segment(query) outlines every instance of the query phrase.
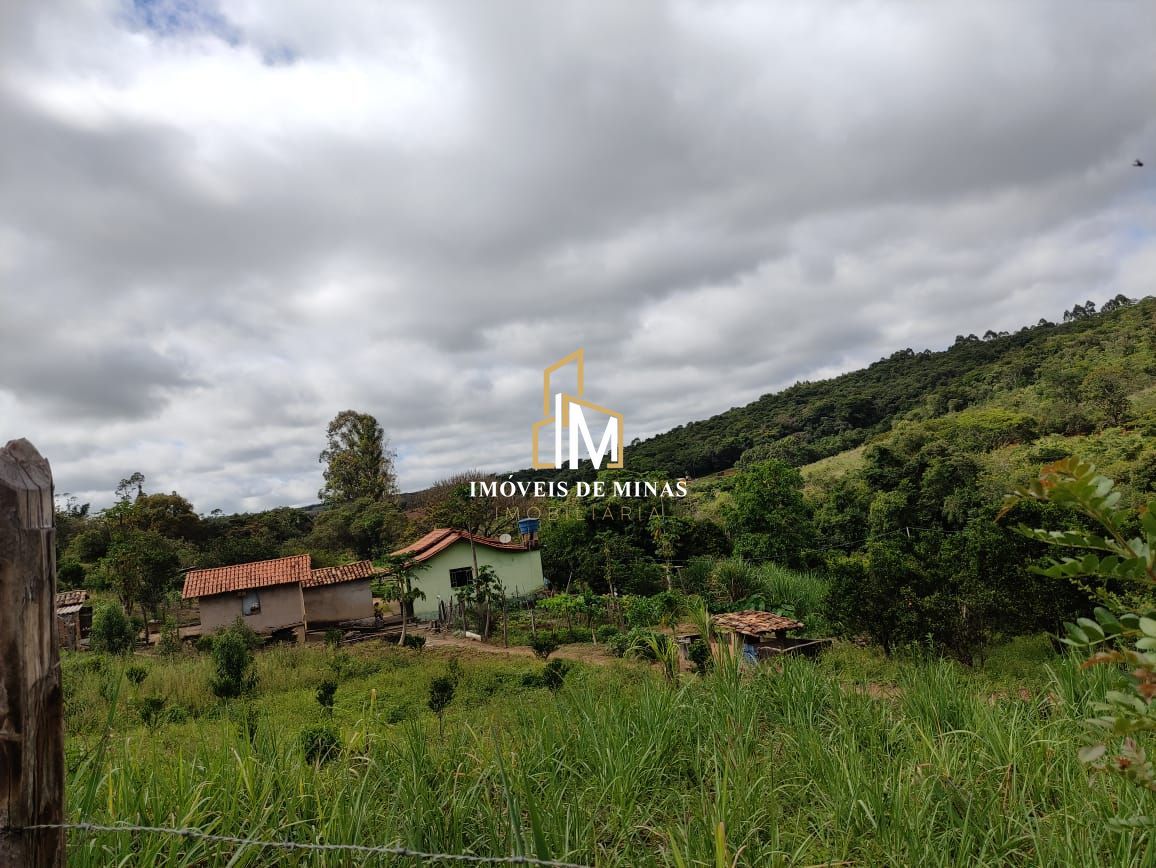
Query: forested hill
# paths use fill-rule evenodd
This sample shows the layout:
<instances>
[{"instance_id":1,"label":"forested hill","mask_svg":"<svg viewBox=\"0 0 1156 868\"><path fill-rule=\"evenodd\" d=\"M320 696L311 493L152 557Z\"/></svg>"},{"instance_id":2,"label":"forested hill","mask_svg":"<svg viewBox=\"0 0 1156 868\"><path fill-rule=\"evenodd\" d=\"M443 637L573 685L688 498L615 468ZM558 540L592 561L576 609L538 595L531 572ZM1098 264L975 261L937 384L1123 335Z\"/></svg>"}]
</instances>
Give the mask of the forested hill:
<instances>
[{"instance_id":1,"label":"forested hill","mask_svg":"<svg viewBox=\"0 0 1156 868\"><path fill-rule=\"evenodd\" d=\"M1002 399L1016 403L1017 396L1033 405L1028 410L1041 422L1041 430L1074 435L1091 429L1097 421L1078 397L1092 388L1111 390L1114 377L1125 395L1141 384L1130 379L1150 380L1156 373L1123 365L1126 355L1142 348L1149 363L1156 357L1156 299L1149 296L1136 304L1119 295L1097 312L1092 301L1066 312L1060 325L1043 320L1012 333L958 336L950 349L939 352L902 349L866 368L823 381L801 383L704 420L680 426L627 448L630 469L700 477L757 459L776 457L798 467L862 444L903 417L929 418ZM1096 382L1084 383L1094 373Z\"/></svg>"}]
</instances>

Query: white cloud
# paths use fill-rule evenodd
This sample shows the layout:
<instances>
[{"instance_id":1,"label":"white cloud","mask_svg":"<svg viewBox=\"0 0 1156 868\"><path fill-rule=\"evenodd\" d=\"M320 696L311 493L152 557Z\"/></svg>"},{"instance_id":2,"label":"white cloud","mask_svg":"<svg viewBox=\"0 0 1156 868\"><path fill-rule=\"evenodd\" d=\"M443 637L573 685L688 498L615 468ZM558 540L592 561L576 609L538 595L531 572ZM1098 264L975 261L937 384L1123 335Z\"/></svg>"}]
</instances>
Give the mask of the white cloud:
<instances>
[{"instance_id":1,"label":"white cloud","mask_svg":"<svg viewBox=\"0 0 1156 868\"><path fill-rule=\"evenodd\" d=\"M744 403L771 389L863 365L902 347L946 347L958 333L1015 328L1089 298L1152 292L1156 257L1156 175L1129 167L1136 155L1155 165L1156 124L1148 108L1156 80L1152 9L1142 4L717 3L349 2L69 2L42 0L7 8L0 63L0 417L7 436L29 436L54 462L59 487L106 504L119 478L140 469L157 490L179 489L201 509L253 509L315 498L325 422L346 407L375 413L398 449L402 488L417 488L462 467L524 467L543 365L583 345L599 400L625 412L631 439Z\"/></svg>"}]
</instances>

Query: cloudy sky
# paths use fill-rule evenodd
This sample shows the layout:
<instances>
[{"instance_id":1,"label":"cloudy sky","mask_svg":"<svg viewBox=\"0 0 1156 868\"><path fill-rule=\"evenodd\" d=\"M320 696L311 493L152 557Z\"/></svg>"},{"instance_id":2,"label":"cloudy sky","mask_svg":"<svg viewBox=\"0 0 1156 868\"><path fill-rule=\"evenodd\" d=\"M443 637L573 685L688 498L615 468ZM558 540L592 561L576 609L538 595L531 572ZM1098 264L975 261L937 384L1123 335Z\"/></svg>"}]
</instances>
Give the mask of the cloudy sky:
<instances>
[{"instance_id":1,"label":"cloudy sky","mask_svg":"<svg viewBox=\"0 0 1156 868\"><path fill-rule=\"evenodd\" d=\"M852 370L900 348L946 348L957 333L1016 328L1085 300L1156 292L1156 5L1149 2L652 2L204 0L6 0L0 13L0 441L26 435L52 460L58 489L106 506L119 479L139 469L153 491L179 490L205 513L314 502L326 421L347 407L375 414L392 439L403 489L416 489L461 468L519 468L529 462L529 426L540 414L541 368L579 346L586 348L588 396L625 413L627 440L713 414L794 382Z\"/></svg>"}]
</instances>

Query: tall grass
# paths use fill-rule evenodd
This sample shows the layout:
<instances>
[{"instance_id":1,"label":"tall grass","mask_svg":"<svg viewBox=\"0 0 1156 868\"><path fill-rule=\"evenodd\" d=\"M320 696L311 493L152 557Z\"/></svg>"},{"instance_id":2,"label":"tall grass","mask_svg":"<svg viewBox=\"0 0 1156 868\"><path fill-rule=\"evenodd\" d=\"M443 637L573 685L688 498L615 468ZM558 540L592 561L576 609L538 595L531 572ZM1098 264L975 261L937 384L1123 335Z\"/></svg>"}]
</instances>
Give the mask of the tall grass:
<instances>
[{"instance_id":1,"label":"tall grass","mask_svg":"<svg viewBox=\"0 0 1156 868\"><path fill-rule=\"evenodd\" d=\"M344 747L335 762L309 764L296 743L300 730L322 719L313 695L316 680L335 670L331 652L295 648L260 657L261 694L250 703L252 719L197 695L189 681L203 666L197 659L156 664L139 689L124 682L108 697L77 680L94 674L66 668L66 688L89 695L103 721L70 739L86 748L69 766L71 819L196 827L227 834L315 842L395 843L430 851L542 855L603 866L861 864L866 865L1146 865L1156 860L1148 830L1116 830L1108 818L1144 812L1146 797L1112 777L1089 777L1074 755L1082 742L1078 719L1088 698L1072 662L1055 658L1032 684L1028 698L1004 690L989 676L937 661L879 662L867 652L844 648L817 663L792 658L754 671L725 666L707 678L684 676L675 686L639 663L576 667L559 693L523 686L523 676L539 664L515 659L465 659L443 736L423 703L430 680L449 671L445 657L361 645L340 680L333 717ZM280 852L144 834L72 835L70 865L116 864L405 865L405 860ZM194 714L150 731L134 720L132 691L178 691Z\"/></svg>"}]
</instances>

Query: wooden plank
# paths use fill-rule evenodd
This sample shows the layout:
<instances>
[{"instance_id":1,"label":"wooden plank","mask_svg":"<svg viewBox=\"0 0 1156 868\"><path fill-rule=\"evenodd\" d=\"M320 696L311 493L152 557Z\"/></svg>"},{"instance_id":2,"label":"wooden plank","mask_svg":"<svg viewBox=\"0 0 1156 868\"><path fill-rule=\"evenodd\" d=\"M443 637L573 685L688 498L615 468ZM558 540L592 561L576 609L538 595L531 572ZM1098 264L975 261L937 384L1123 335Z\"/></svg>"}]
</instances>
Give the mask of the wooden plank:
<instances>
[{"instance_id":1,"label":"wooden plank","mask_svg":"<svg viewBox=\"0 0 1156 868\"><path fill-rule=\"evenodd\" d=\"M11 441L0 452L0 865L54 868L65 864L65 834L61 829L24 831L25 826L63 823L64 784L62 700L55 611L55 568L53 483L49 464L26 439Z\"/></svg>"}]
</instances>

